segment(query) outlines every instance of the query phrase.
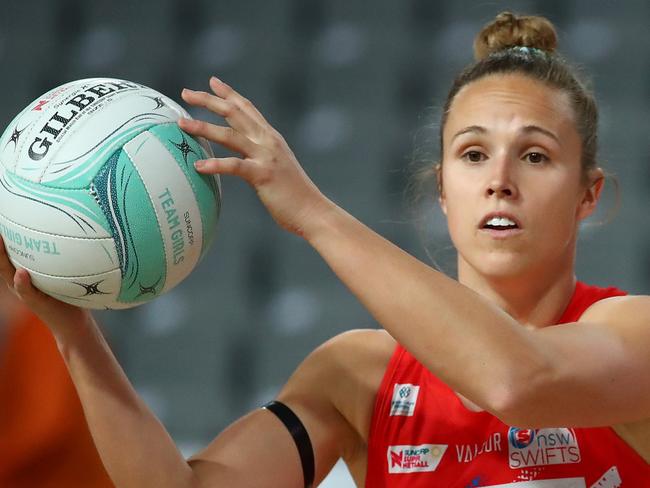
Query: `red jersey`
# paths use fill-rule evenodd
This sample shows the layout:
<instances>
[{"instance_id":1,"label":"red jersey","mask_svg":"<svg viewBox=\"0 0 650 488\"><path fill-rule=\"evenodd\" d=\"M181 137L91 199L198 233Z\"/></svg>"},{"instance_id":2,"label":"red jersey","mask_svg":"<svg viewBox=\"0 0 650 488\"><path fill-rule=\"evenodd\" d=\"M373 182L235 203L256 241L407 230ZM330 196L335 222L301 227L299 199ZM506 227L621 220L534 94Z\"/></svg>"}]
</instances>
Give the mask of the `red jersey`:
<instances>
[{"instance_id":1,"label":"red jersey","mask_svg":"<svg viewBox=\"0 0 650 488\"><path fill-rule=\"evenodd\" d=\"M508 426L486 411L475 412L466 408L454 391L432 374L399 344L392 356L377 394L369 436L366 488L432 488L473 488L477 487L506 488L635 488L650 487L650 465L609 427L587 428L551 428L531 429ZM570 303L558 323L575 322L592 303L604 298L626 294L614 288L597 288L578 282Z\"/></svg>"}]
</instances>

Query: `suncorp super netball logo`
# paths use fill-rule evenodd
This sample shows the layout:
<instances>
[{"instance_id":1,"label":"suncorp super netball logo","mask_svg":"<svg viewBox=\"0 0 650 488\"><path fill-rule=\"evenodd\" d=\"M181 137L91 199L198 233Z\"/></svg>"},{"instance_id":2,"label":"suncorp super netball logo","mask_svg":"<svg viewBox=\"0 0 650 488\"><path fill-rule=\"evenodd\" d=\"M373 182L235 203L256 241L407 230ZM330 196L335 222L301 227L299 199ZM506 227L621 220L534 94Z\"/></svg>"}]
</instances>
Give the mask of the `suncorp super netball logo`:
<instances>
[{"instance_id":1,"label":"suncorp super netball logo","mask_svg":"<svg viewBox=\"0 0 650 488\"><path fill-rule=\"evenodd\" d=\"M415 446L407 445L389 446L387 452L388 470L390 474L403 473L410 473L434 471L438 466L448 446L449 445L429 444L424 444Z\"/></svg>"},{"instance_id":2,"label":"suncorp super netball logo","mask_svg":"<svg viewBox=\"0 0 650 488\"><path fill-rule=\"evenodd\" d=\"M573 429L565 428L523 429L511 426L508 432L509 462L511 468L519 468L548 465L577 463L581 461L580 449Z\"/></svg>"}]
</instances>

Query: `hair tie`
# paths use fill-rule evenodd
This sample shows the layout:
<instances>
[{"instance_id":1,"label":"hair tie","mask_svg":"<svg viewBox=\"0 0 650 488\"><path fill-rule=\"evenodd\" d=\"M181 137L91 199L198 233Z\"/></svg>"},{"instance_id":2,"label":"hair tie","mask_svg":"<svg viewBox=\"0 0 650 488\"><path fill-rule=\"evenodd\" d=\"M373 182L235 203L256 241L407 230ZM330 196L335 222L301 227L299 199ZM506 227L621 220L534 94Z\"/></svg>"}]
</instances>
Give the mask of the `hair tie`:
<instances>
[{"instance_id":1,"label":"hair tie","mask_svg":"<svg viewBox=\"0 0 650 488\"><path fill-rule=\"evenodd\" d=\"M506 48L513 51L522 53L526 55L531 55L546 56L547 52L543 50L538 48L525 46L512 46L514 47Z\"/></svg>"}]
</instances>

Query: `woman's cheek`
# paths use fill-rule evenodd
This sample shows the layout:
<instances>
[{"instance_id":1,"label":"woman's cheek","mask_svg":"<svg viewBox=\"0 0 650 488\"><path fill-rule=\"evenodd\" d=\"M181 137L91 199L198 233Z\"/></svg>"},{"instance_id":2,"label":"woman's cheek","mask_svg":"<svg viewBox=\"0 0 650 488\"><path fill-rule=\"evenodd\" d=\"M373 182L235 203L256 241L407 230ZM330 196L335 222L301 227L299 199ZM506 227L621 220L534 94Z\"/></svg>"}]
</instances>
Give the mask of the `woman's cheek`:
<instances>
[{"instance_id":1,"label":"woman's cheek","mask_svg":"<svg viewBox=\"0 0 650 488\"><path fill-rule=\"evenodd\" d=\"M473 220L470 215L467 215L467 209L455 202L452 203L448 201L447 208L447 225L449 234L452 241L456 248L460 248L472 235L472 228L471 223Z\"/></svg>"}]
</instances>

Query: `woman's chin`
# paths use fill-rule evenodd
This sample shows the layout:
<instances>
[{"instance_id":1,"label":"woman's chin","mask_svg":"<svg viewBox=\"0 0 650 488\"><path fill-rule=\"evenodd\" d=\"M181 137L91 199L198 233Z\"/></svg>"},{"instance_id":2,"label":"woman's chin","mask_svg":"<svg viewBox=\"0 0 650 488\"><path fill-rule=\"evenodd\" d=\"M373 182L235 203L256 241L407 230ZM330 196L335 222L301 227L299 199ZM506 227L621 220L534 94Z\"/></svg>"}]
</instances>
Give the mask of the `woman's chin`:
<instances>
[{"instance_id":1,"label":"woman's chin","mask_svg":"<svg viewBox=\"0 0 650 488\"><path fill-rule=\"evenodd\" d=\"M472 256L472 259L466 262L475 272L488 279L501 280L519 278L530 273L531 267L534 267L532 256L516 252L502 251L496 251L475 256ZM461 265L463 264L459 263L459 273Z\"/></svg>"}]
</instances>

